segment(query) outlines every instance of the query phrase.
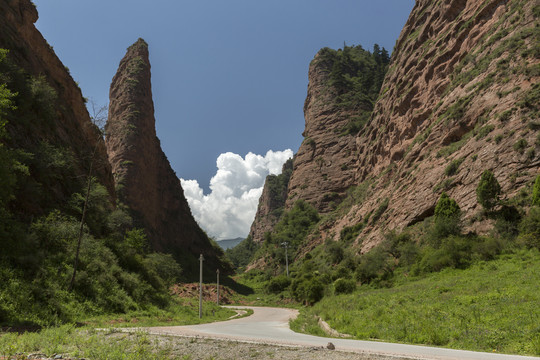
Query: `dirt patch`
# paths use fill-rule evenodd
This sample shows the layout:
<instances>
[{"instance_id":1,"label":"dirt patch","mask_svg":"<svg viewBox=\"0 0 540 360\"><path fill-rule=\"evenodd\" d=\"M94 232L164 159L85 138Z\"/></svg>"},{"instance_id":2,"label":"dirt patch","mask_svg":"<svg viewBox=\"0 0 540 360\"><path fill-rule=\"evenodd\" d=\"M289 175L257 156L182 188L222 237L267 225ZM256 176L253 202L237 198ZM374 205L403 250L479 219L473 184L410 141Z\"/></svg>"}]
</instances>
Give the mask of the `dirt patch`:
<instances>
[{"instance_id":1,"label":"dirt patch","mask_svg":"<svg viewBox=\"0 0 540 360\"><path fill-rule=\"evenodd\" d=\"M190 299L198 299L199 295L199 283L185 283L183 284L177 284L173 285L170 289L170 293L174 296L181 298ZM211 285L203 284L203 301L216 301L217 295L217 289L216 285ZM237 293L232 290L226 286L220 285L220 304L231 304L231 298Z\"/></svg>"}]
</instances>

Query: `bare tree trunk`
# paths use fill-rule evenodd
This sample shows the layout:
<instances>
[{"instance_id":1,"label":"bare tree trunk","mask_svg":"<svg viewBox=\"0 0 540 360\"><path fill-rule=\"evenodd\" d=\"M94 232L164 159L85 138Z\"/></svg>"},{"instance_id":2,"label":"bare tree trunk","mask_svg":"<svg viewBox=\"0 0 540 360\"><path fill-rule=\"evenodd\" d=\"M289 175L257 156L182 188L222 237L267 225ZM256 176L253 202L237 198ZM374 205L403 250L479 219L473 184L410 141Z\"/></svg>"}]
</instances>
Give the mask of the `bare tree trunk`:
<instances>
[{"instance_id":1,"label":"bare tree trunk","mask_svg":"<svg viewBox=\"0 0 540 360\"><path fill-rule=\"evenodd\" d=\"M93 159L92 159L89 172L87 190L84 203L79 230L78 240L76 253L73 272L68 291L72 291L74 285L78 264L78 262L83 233L84 227L85 218L88 204L91 187L92 178L91 175L92 171Z\"/></svg>"},{"instance_id":2,"label":"bare tree trunk","mask_svg":"<svg viewBox=\"0 0 540 360\"><path fill-rule=\"evenodd\" d=\"M79 257L83 234L86 214L91 189L93 165L100 138L102 137L104 124L106 119L106 115L108 107L106 105L98 108L93 100L91 100L92 109L93 113L91 117L92 122L97 126L100 133L100 135L97 140L90 161L87 189L80 223L78 239L73 272L68 291L71 292L74 286L78 264Z\"/></svg>"}]
</instances>

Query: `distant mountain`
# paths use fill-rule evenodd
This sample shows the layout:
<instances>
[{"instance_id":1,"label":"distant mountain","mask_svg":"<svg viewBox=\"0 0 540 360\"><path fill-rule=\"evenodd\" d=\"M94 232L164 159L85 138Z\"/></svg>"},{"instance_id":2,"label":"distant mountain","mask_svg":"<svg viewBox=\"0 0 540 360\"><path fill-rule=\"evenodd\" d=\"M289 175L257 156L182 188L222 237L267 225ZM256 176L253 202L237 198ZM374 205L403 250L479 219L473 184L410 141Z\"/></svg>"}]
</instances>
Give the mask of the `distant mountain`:
<instances>
[{"instance_id":1,"label":"distant mountain","mask_svg":"<svg viewBox=\"0 0 540 360\"><path fill-rule=\"evenodd\" d=\"M242 241L245 239L240 237L239 238L231 239L226 239L217 241L218 245L224 250L235 247L237 245Z\"/></svg>"}]
</instances>

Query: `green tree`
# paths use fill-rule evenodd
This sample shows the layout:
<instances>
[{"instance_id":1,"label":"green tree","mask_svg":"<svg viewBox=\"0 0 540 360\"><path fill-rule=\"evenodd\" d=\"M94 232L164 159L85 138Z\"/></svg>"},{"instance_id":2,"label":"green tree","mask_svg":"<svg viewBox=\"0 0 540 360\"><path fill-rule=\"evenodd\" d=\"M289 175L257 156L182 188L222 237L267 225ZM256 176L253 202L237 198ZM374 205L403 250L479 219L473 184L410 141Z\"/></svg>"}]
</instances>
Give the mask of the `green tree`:
<instances>
[{"instance_id":1,"label":"green tree","mask_svg":"<svg viewBox=\"0 0 540 360\"><path fill-rule=\"evenodd\" d=\"M461 209L455 200L451 198L444 192L443 192L440 197L437 203L435 210L435 215L437 219L442 217L447 218L452 218L459 217L461 213Z\"/></svg>"},{"instance_id":2,"label":"green tree","mask_svg":"<svg viewBox=\"0 0 540 360\"><path fill-rule=\"evenodd\" d=\"M455 200L451 198L443 191L438 201L435 210L435 217L433 225L429 230L427 239L430 244L436 248L438 248L441 244L442 239L452 235L459 235L461 232L461 211L459 206Z\"/></svg>"},{"instance_id":3,"label":"green tree","mask_svg":"<svg viewBox=\"0 0 540 360\"><path fill-rule=\"evenodd\" d=\"M5 126L7 122L3 118L8 110L14 109L12 98L16 96L7 88L6 84L0 84L0 185L0 206L5 205L12 195L13 189L16 179L13 169L13 162L11 153L1 141L7 137ZM0 62L4 61L8 51L0 51Z\"/></svg>"},{"instance_id":4,"label":"green tree","mask_svg":"<svg viewBox=\"0 0 540 360\"><path fill-rule=\"evenodd\" d=\"M293 280L291 287L292 292L296 299L305 303L311 305L317 302L324 297L324 286L322 282L316 278L309 276Z\"/></svg>"},{"instance_id":5,"label":"green tree","mask_svg":"<svg viewBox=\"0 0 540 360\"><path fill-rule=\"evenodd\" d=\"M494 175L490 170L486 170L482 173L481 178L476 190L477 198L478 202L482 205L484 209L488 211L492 210L499 201L499 196L501 193L501 187Z\"/></svg>"}]
</instances>

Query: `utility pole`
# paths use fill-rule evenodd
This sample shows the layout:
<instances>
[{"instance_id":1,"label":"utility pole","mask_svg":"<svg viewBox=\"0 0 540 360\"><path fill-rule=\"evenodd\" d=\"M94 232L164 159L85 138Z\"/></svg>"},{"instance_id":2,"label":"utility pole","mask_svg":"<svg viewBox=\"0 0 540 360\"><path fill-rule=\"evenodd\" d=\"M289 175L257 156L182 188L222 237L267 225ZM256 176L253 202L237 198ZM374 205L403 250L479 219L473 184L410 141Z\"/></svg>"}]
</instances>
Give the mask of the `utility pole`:
<instances>
[{"instance_id":1,"label":"utility pole","mask_svg":"<svg viewBox=\"0 0 540 360\"><path fill-rule=\"evenodd\" d=\"M217 270L217 296L216 303L219 307L219 298L220 300L219 293L219 276L220 272L218 268Z\"/></svg>"},{"instance_id":2,"label":"utility pole","mask_svg":"<svg viewBox=\"0 0 540 360\"><path fill-rule=\"evenodd\" d=\"M287 242L283 242L281 245L285 247L286 253L286 271L287 277L289 277L289 273L288 258L288 247L289 243Z\"/></svg>"},{"instance_id":3,"label":"utility pole","mask_svg":"<svg viewBox=\"0 0 540 360\"><path fill-rule=\"evenodd\" d=\"M203 272L203 264L204 258L202 254L200 254L200 259L199 257L200 263L200 275L199 294L199 318L202 318L202 297L203 289L202 291Z\"/></svg>"}]
</instances>

